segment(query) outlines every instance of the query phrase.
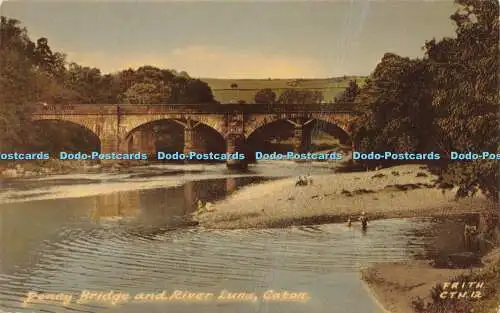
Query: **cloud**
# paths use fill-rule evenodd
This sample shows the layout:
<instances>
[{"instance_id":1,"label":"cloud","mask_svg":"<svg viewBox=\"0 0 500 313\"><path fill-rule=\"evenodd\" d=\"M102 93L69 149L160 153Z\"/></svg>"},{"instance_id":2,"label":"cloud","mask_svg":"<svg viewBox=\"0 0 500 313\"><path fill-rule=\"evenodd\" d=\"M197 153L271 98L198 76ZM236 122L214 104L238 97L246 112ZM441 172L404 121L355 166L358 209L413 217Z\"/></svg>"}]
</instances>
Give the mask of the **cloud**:
<instances>
[{"instance_id":1,"label":"cloud","mask_svg":"<svg viewBox=\"0 0 500 313\"><path fill-rule=\"evenodd\" d=\"M104 73L114 72L131 67L136 68L143 65L151 65L160 67L186 71L193 77L234 78L293 78L324 77L329 76L327 71L316 60L300 56L266 53L258 51L235 51L224 47L208 46L190 46L183 48L179 48L167 53L152 52L129 55L118 55L99 53L67 52L68 60L87 66L97 67Z\"/></svg>"}]
</instances>

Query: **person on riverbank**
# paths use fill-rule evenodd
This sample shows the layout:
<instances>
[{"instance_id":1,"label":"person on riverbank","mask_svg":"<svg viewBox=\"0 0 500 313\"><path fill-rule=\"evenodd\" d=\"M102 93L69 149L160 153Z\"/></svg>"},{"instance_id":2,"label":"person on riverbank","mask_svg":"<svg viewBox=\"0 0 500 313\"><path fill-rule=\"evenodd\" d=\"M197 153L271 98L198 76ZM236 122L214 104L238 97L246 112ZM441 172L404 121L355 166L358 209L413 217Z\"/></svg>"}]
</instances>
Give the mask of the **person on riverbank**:
<instances>
[{"instance_id":1,"label":"person on riverbank","mask_svg":"<svg viewBox=\"0 0 500 313\"><path fill-rule=\"evenodd\" d=\"M347 222L347 227L351 227L352 225L352 220L350 216L349 215Z\"/></svg>"},{"instance_id":2,"label":"person on riverbank","mask_svg":"<svg viewBox=\"0 0 500 313\"><path fill-rule=\"evenodd\" d=\"M361 214L360 218L359 216L359 220L361 223L362 229L365 230L367 229L367 218L364 211Z\"/></svg>"},{"instance_id":3,"label":"person on riverbank","mask_svg":"<svg viewBox=\"0 0 500 313\"><path fill-rule=\"evenodd\" d=\"M464 226L464 245L466 249L471 250L476 250L478 247L478 230L476 225L468 225L467 222Z\"/></svg>"},{"instance_id":4,"label":"person on riverbank","mask_svg":"<svg viewBox=\"0 0 500 313\"><path fill-rule=\"evenodd\" d=\"M311 185L313 184L313 180L310 174L308 174L306 178L306 184L310 184Z\"/></svg>"},{"instance_id":5,"label":"person on riverbank","mask_svg":"<svg viewBox=\"0 0 500 313\"><path fill-rule=\"evenodd\" d=\"M302 186L307 185L307 181L305 176L304 178L301 176L299 176L297 181L296 182L295 186Z\"/></svg>"},{"instance_id":6,"label":"person on riverbank","mask_svg":"<svg viewBox=\"0 0 500 313\"><path fill-rule=\"evenodd\" d=\"M205 209L205 205L199 198L196 203L197 208L197 212L200 213Z\"/></svg>"}]
</instances>

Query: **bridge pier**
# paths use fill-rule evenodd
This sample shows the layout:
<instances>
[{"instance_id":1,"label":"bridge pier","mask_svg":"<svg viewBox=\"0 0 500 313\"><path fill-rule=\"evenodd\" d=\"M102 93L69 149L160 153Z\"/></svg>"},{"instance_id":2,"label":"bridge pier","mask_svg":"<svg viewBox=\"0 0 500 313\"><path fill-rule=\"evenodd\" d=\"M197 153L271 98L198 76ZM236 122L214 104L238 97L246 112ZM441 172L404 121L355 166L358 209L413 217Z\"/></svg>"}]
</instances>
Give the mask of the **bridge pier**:
<instances>
[{"instance_id":1,"label":"bridge pier","mask_svg":"<svg viewBox=\"0 0 500 313\"><path fill-rule=\"evenodd\" d=\"M188 154L191 152L199 152L203 149L200 146L200 139L197 135L195 130L194 127L186 127L184 130L184 145L183 152L184 154Z\"/></svg>"},{"instance_id":2,"label":"bridge pier","mask_svg":"<svg viewBox=\"0 0 500 313\"><path fill-rule=\"evenodd\" d=\"M128 152L131 153L137 152L146 153L150 159L154 158L154 155L156 151L155 142L155 136L151 131L137 130L131 136L129 140L128 147Z\"/></svg>"},{"instance_id":3,"label":"bridge pier","mask_svg":"<svg viewBox=\"0 0 500 313\"><path fill-rule=\"evenodd\" d=\"M184 145L183 152L184 154L188 154L194 150L194 130L192 127L186 126L184 129Z\"/></svg>"},{"instance_id":4,"label":"bridge pier","mask_svg":"<svg viewBox=\"0 0 500 313\"><path fill-rule=\"evenodd\" d=\"M295 125L294 132L294 136L293 140L294 144L294 152L297 153L305 153L310 149L311 141L311 134L309 129L308 129L303 125L298 124L300 125Z\"/></svg>"},{"instance_id":5,"label":"bridge pier","mask_svg":"<svg viewBox=\"0 0 500 313\"><path fill-rule=\"evenodd\" d=\"M112 135L108 135L101 138L100 139L100 152L103 154L116 152L115 153L121 152L120 151L119 141L117 137ZM112 159L108 160L104 159L99 162L103 165L111 165L118 162L117 160Z\"/></svg>"},{"instance_id":6,"label":"bridge pier","mask_svg":"<svg viewBox=\"0 0 500 313\"><path fill-rule=\"evenodd\" d=\"M227 162L227 167L231 169L248 169L248 157L246 154L246 145L245 138L243 134L230 133L227 137L227 153L232 154L238 152L244 155L245 159L241 160L237 159L229 159Z\"/></svg>"},{"instance_id":7,"label":"bridge pier","mask_svg":"<svg viewBox=\"0 0 500 313\"><path fill-rule=\"evenodd\" d=\"M141 150L141 146L140 137L137 132L135 132L130 135L130 137L127 143L128 151L129 153L140 152Z\"/></svg>"},{"instance_id":8,"label":"bridge pier","mask_svg":"<svg viewBox=\"0 0 500 313\"><path fill-rule=\"evenodd\" d=\"M187 155L192 152L200 152L200 141L196 133L196 132L195 128L201 123L197 122L196 123L193 121L188 119L187 122L182 124L184 127L184 143L183 152L186 156ZM189 163L188 159L184 162Z\"/></svg>"},{"instance_id":9,"label":"bridge pier","mask_svg":"<svg viewBox=\"0 0 500 313\"><path fill-rule=\"evenodd\" d=\"M305 121L302 119L297 119L295 120L286 120L294 126L294 130L293 145L295 153L306 153L310 149L311 143L311 128L306 126L314 120L312 119Z\"/></svg>"},{"instance_id":10,"label":"bridge pier","mask_svg":"<svg viewBox=\"0 0 500 313\"><path fill-rule=\"evenodd\" d=\"M231 193L237 189L237 185L236 180L235 178L227 178L226 181L226 191L228 194Z\"/></svg>"}]
</instances>

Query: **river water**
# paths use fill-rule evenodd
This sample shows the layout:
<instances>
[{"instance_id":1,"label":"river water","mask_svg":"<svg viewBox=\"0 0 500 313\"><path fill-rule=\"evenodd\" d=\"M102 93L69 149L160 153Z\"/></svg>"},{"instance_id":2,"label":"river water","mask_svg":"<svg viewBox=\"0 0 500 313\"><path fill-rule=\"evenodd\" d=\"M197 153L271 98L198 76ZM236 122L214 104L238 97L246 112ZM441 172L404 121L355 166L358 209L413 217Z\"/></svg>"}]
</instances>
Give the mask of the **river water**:
<instances>
[{"instance_id":1,"label":"river water","mask_svg":"<svg viewBox=\"0 0 500 313\"><path fill-rule=\"evenodd\" d=\"M262 164L246 174L233 174L218 166L183 173L171 168L151 168L108 176L99 174L87 175L84 181L80 176L62 176L39 180L4 182L8 186L10 203L0 204L0 312L86 312L161 313L172 312L243 313L252 312L323 313L382 312L367 291L359 277L359 269L374 262L401 261L416 258L430 253L437 234L429 231L444 222L433 219L393 219L373 221L365 234L357 227L350 228L339 224L260 230L209 230L193 227L183 227L186 215L193 211L197 199L216 201L248 185L282 176L292 176L304 171L299 165L267 168ZM179 298L140 301L134 297L141 293L173 293L177 291L196 293L213 293L213 299L183 301ZM94 292L110 292L127 294L131 297L115 305L101 302L76 303L83 290ZM59 302L22 304L29 292L48 293L63 293L73 296L66 306ZM236 301L217 299L223 290L234 293L253 293L257 298ZM301 292L308 297L308 301L284 301L269 290L276 292ZM99 187L107 193L74 197L74 190L61 197L60 190L82 189L86 186L97 192ZM320 166L306 169L315 175L328 173L332 169ZM121 191L108 193L110 185ZM163 181L165 186L157 186L154 181ZM44 197L32 200L29 194Z\"/></svg>"}]
</instances>

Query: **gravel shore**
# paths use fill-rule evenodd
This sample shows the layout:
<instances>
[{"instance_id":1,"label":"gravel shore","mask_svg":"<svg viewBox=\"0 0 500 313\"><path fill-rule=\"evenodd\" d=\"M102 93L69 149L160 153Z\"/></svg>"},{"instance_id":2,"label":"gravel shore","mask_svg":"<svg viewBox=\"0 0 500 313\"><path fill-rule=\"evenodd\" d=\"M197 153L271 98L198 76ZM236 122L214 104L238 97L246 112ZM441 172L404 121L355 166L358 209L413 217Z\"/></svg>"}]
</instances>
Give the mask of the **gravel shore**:
<instances>
[{"instance_id":1,"label":"gravel shore","mask_svg":"<svg viewBox=\"0 0 500 313\"><path fill-rule=\"evenodd\" d=\"M214 204L212 210L193 217L205 228L229 229L244 228L261 228L284 227L294 225L314 224L346 221L349 216L356 218L364 210L370 219L398 217L431 216L480 211L488 204L482 195L459 201L454 201L454 190L444 192L434 187L435 177L420 165L403 165L376 171L345 173L335 173L313 177L313 183L306 186L295 186L296 178L290 178L246 187L223 200Z\"/></svg>"}]
</instances>

